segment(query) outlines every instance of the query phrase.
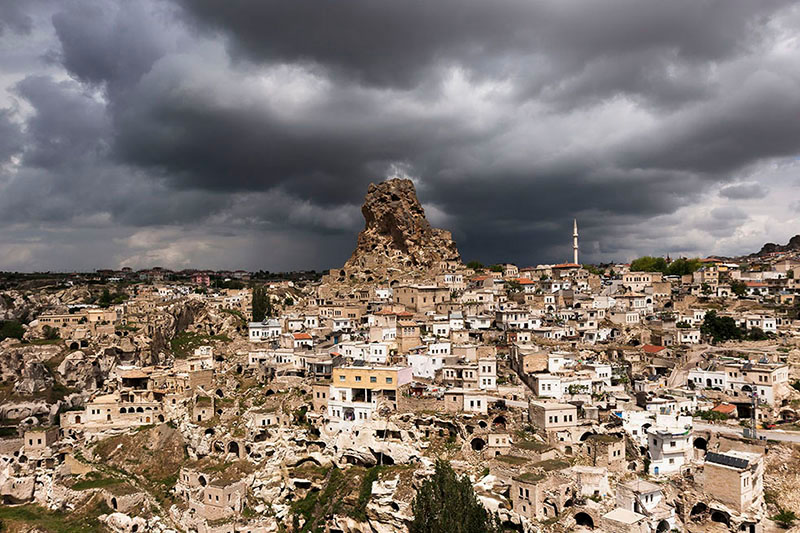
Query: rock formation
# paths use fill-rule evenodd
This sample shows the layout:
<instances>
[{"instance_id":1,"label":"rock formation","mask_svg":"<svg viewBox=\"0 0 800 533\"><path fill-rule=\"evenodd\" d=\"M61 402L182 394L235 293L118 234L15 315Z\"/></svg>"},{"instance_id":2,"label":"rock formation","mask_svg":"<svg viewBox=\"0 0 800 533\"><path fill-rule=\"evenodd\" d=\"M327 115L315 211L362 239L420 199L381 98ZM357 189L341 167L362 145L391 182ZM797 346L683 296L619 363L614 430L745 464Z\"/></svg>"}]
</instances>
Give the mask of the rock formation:
<instances>
[{"instance_id":1,"label":"rock formation","mask_svg":"<svg viewBox=\"0 0 800 533\"><path fill-rule=\"evenodd\" d=\"M344 270L349 274L356 272L382 276L388 273L430 269L439 264L450 262L460 262L460 255L449 231L433 228L427 220L411 179L391 179L378 184L370 184L362 209L366 227L359 234L356 248L349 260L345 263Z\"/></svg>"},{"instance_id":2,"label":"rock formation","mask_svg":"<svg viewBox=\"0 0 800 533\"><path fill-rule=\"evenodd\" d=\"M781 252L800 251L800 235L794 235L785 246L779 245L775 243L766 243L759 252L753 255L762 256L767 255L772 253Z\"/></svg>"}]
</instances>

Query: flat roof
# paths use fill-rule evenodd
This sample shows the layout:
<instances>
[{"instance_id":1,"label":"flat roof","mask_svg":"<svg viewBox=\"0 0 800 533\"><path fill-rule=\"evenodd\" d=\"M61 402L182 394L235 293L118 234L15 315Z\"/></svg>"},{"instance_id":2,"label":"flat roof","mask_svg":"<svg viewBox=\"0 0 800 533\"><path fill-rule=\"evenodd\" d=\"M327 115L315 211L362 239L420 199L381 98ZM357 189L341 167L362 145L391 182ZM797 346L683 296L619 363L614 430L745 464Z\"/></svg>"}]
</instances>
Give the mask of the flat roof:
<instances>
[{"instance_id":1,"label":"flat roof","mask_svg":"<svg viewBox=\"0 0 800 533\"><path fill-rule=\"evenodd\" d=\"M646 516L634 512L620 507L618 507L603 515L603 518L630 525L635 524L646 518Z\"/></svg>"},{"instance_id":2,"label":"flat roof","mask_svg":"<svg viewBox=\"0 0 800 533\"><path fill-rule=\"evenodd\" d=\"M545 409L578 409L575 405L565 403L535 402L531 402L530 405L541 407Z\"/></svg>"}]
</instances>

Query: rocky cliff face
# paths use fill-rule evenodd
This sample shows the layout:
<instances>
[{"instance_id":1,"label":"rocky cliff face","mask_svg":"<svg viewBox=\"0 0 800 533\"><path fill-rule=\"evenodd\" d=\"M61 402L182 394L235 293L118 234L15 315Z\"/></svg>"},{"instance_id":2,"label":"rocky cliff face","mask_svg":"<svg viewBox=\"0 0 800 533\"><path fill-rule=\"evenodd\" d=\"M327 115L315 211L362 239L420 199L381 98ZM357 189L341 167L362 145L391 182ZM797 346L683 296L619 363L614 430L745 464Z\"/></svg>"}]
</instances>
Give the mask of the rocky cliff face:
<instances>
[{"instance_id":1,"label":"rocky cliff face","mask_svg":"<svg viewBox=\"0 0 800 533\"><path fill-rule=\"evenodd\" d=\"M780 252L800 251L800 235L794 235L785 246L779 245L775 243L766 243L756 255L761 256L773 253Z\"/></svg>"},{"instance_id":2,"label":"rocky cliff face","mask_svg":"<svg viewBox=\"0 0 800 533\"><path fill-rule=\"evenodd\" d=\"M391 179L378 184L370 184L362 209L366 227L359 234L356 249L343 268L350 274L356 272L381 275L389 271L405 271L430 268L441 262L460 262L460 255L449 231L433 228L427 220L423 209L417 197L413 183L406 179Z\"/></svg>"}]
</instances>

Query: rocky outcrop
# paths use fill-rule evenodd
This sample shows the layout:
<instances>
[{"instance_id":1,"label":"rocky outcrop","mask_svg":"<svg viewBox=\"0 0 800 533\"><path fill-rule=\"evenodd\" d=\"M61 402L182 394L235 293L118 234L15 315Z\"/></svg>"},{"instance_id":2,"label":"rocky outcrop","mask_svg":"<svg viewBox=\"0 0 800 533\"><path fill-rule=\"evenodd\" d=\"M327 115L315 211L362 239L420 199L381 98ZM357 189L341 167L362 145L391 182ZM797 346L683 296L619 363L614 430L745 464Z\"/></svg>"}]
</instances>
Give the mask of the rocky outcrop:
<instances>
[{"instance_id":1,"label":"rocky outcrop","mask_svg":"<svg viewBox=\"0 0 800 533\"><path fill-rule=\"evenodd\" d=\"M769 255L769 254L781 252L787 252L800 251L800 235L796 235L789 240L789 242L785 245L781 245L774 243L766 243L761 249L761 250L753 255L762 256Z\"/></svg>"},{"instance_id":2,"label":"rocky outcrop","mask_svg":"<svg viewBox=\"0 0 800 533\"><path fill-rule=\"evenodd\" d=\"M427 269L444 262L460 262L460 255L449 231L432 228L416 195L414 184L409 179L391 179L378 184L370 184L362 209L366 227L359 234L356 249L343 267L347 274L364 273L380 276L390 271L400 272L418 269Z\"/></svg>"},{"instance_id":3,"label":"rocky outcrop","mask_svg":"<svg viewBox=\"0 0 800 533\"><path fill-rule=\"evenodd\" d=\"M64 288L43 287L35 290L9 290L0 292L0 320L17 320L24 322L37 316L43 312L53 312L62 313L67 312L70 305L83 304L91 299L91 292L85 287L74 287Z\"/></svg>"},{"instance_id":4,"label":"rocky outcrop","mask_svg":"<svg viewBox=\"0 0 800 533\"><path fill-rule=\"evenodd\" d=\"M53 377L45 365L39 361L27 361L22 371L20 378L15 382L13 390L17 394L30 395L43 392L52 387L54 382Z\"/></svg>"}]
</instances>

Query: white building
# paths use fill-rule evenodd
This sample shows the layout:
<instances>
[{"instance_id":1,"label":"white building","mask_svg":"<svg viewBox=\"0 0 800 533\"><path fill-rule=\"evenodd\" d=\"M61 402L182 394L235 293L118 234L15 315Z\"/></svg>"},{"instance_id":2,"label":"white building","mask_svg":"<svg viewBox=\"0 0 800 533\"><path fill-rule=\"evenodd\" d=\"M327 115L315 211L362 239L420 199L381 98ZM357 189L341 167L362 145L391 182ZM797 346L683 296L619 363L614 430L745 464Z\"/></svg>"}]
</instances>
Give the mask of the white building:
<instances>
[{"instance_id":1,"label":"white building","mask_svg":"<svg viewBox=\"0 0 800 533\"><path fill-rule=\"evenodd\" d=\"M692 434L692 416L677 416L656 414L656 424L647 430L648 440L648 451L650 458L649 474L654 475L666 475L679 472L682 466L690 461L692 450L691 438Z\"/></svg>"},{"instance_id":2,"label":"white building","mask_svg":"<svg viewBox=\"0 0 800 533\"><path fill-rule=\"evenodd\" d=\"M252 342L262 342L272 340L277 340L280 336L282 332L281 326L278 320L274 319L269 319L262 322L252 322L248 324L249 340Z\"/></svg>"},{"instance_id":3,"label":"white building","mask_svg":"<svg viewBox=\"0 0 800 533\"><path fill-rule=\"evenodd\" d=\"M549 374L541 373L543 374L534 374L534 391L539 397L548 398L560 399L563 394L560 377Z\"/></svg>"}]
</instances>

